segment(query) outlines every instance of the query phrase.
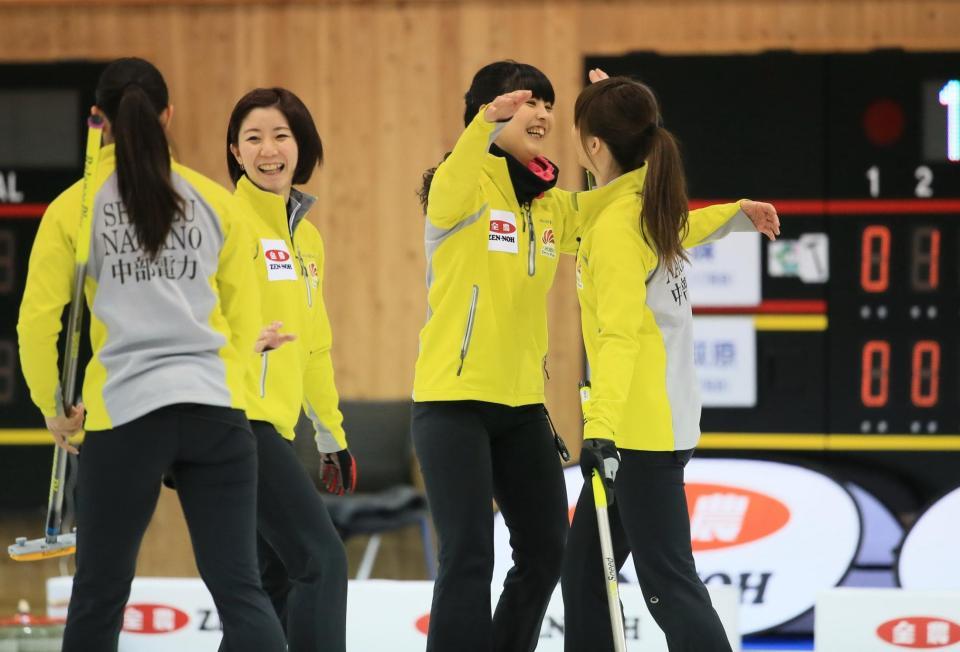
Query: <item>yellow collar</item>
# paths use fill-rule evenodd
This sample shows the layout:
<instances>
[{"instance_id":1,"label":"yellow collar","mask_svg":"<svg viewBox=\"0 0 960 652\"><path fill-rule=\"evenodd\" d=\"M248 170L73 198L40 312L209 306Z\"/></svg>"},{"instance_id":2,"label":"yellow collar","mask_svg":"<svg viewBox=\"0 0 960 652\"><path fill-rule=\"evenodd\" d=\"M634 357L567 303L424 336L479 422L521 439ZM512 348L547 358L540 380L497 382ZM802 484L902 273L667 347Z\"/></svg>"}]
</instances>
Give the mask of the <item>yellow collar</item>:
<instances>
[{"instance_id":1,"label":"yellow collar","mask_svg":"<svg viewBox=\"0 0 960 652\"><path fill-rule=\"evenodd\" d=\"M646 164L642 167L625 173L603 186L593 190L580 192L575 195L577 204L582 217L585 221L592 220L610 204L623 196L641 194L643 187L647 169Z\"/></svg>"},{"instance_id":2,"label":"yellow collar","mask_svg":"<svg viewBox=\"0 0 960 652\"><path fill-rule=\"evenodd\" d=\"M292 234L300 222L315 202L317 198L295 189L291 189L291 199L295 202L292 214L288 212L286 204L281 196L257 187L245 174L237 181L235 194L249 203L260 218L282 231L287 230Z\"/></svg>"}]
</instances>

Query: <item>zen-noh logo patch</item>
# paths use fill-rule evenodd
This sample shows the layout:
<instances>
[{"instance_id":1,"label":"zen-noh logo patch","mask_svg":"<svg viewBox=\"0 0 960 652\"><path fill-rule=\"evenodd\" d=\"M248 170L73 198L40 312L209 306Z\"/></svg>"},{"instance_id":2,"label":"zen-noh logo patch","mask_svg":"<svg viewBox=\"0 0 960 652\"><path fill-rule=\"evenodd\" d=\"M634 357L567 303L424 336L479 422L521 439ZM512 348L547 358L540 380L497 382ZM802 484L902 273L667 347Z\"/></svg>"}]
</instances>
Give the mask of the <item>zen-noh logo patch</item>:
<instances>
[{"instance_id":1,"label":"zen-noh logo patch","mask_svg":"<svg viewBox=\"0 0 960 652\"><path fill-rule=\"evenodd\" d=\"M124 611L122 628L124 632L140 634L168 634L184 628L189 622L190 618L185 612L173 606L157 604L128 604Z\"/></svg>"},{"instance_id":2,"label":"zen-noh logo patch","mask_svg":"<svg viewBox=\"0 0 960 652\"><path fill-rule=\"evenodd\" d=\"M911 649L935 649L950 646L960 641L960 625L948 619L928 616L910 616L890 620L880 625L876 631L877 636L884 641L894 646Z\"/></svg>"},{"instance_id":3,"label":"zen-noh logo patch","mask_svg":"<svg viewBox=\"0 0 960 652\"><path fill-rule=\"evenodd\" d=\"M488 250L516 254L519 250L516 217L512 212L493 209L490 213L488 235Z\"/></svg>"},{"instance_id":4,"label":"zen-noh logo patch","mask_svg":"<svg viewBox=\"0 0 960 652\"><path fill-rule=\"evenodd\" d=\"M284 240L265 239L261 239L261 245L264 251L264 260L266 265L268 276L268 280L272 281L289 280L296 280L297 278L295 269L290 252Z\"/></svg>"}]
</instances>

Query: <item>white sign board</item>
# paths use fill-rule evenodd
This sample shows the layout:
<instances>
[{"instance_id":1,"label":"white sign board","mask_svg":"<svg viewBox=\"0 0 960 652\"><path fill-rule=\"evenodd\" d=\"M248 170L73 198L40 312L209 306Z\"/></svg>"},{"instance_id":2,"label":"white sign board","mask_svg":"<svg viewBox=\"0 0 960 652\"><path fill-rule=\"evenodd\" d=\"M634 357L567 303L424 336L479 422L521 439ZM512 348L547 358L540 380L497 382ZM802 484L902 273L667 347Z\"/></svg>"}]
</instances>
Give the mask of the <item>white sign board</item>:
<instances>
[{"instance_id":1,"label":"white sign board","mask_svg":"<svg viewBox=\"0 0 960 652\"><path fill-rule=\"evenodd\" d=\"M957 558L957 543L960 539L960 488L957 488L936 502L923 513L907 534L898 558L897 569L900 586L910 589L939 589L960 591L960 565Z\"/></svg>"},{"instance_id":2,"label":"white sign board","mask_svg":"<svg viewBox=\"0 0 960 652\"><path fill-rule=\"evenodd\" d=\"M147 652L175 650L179 652L213 652L218 649L221 637L220 625L210 596L200 579L136 578L133 583L130 599L124 615L124 627L120 637L119 652ZM347 645L350 650L389 650L393 652L421 652L425 648L434 583L425 581L351 581L348 592ZM665 639L647 610L638 586L621 586L621 597L624 607L629 652L667 652ZM563 652L563 603L559 588L553 594L541 631L537 652ZM737 622L737 591L731 587L712 587L711 597L735 652L740 650ZM73 578L59 577L47 581L49 616L64 617ZM493 590L494 604L499 590Z\"/></svg>"},{"instance_id":3,"label":"white sign board","mask_svg":"<svg viewBox=\"0 0 960 652\"><path fill-rule=\"evenodd\" d=\"M715 306L734 307L749 307L761 304L761 254L760 235L756 233L732 233L724 239L696 247L689 251L690 265L686 271L691 293L692 306L697 307Z\"/></svg>"},{"instance_id":4,"label":"white sign board","mask_svg":"<svg viewBox=\"0 0 960 652\"><path fill-rule=\"evenodd\" d=\"M931 650L960 651L960 592L932 591L911 591L899 589L868 589L842 588L824 592L816 602L815 637L817 652L893 652L897 650Z\"/></svg>"},{"instance_id":5,"label":"white sign board","mask_svg":"<svg viewBox=\"0 0 960 652\"><path fill-rule=\"evenodd\" d=\"M696 316L693 321L694 361L699 382L701 399L703 407L754 407L757 401L756 373L756 333L753 318L741 316L721 317Z\"/></svg>"}]
</instances>

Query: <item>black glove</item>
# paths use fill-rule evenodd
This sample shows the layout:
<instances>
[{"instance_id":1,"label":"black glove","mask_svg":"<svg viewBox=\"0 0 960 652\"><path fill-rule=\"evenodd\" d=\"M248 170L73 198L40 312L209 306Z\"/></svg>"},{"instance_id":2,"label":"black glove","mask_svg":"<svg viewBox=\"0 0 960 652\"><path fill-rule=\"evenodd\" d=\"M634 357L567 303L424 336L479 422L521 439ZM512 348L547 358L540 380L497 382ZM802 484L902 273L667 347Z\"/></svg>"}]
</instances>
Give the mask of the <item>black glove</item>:
<instances>
[{"instance_id":1,"label":"black glove","mask_svg":"<svg viewBox=\"0 0 960 652\"><path fill-rule=\"evenodd\" d=\"M321 453L321 462L320 477L323 488L329 493L337 495L342 495L353 492L356 488L357 480L357 467L354 459L347 448L333 453Z\"/></svg>"},{"instance_id":2,"label":"black glove","mask_svg":"<svg viewBox=\"0 0 960 652\"><path fill-rule=\"evenodd\" d=\"M615 443L607 439L591 439L583 440L580 459L581 470L587 482L591 481L593 470L599 471L606 491L607 504L612 505L614 501L614 485L616 476L620 463L620 457Z\"/></svg>"}]
</instances>

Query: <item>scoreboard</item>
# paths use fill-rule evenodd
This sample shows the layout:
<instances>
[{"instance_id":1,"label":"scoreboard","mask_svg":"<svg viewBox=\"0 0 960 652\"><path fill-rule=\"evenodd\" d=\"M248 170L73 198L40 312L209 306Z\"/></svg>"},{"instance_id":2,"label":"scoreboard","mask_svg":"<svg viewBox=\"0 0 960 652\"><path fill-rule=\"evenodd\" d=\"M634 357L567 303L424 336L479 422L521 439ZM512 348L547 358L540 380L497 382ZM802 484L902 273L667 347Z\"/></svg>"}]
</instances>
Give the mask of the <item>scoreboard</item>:
<instances>
[{"instance_id":1,"label":"scoreboard","mask_svg":"<svg viewBox=\"0 0 960 652\"><path fill-rule=\"evenodd\" d=\"M761 243L761 296L757 305L695 308L696 313L754 315L756 325L756 399L752 406L703 408L704 447L801 457L846 467L885 468L910 482L923 501L960 482L960 87L960 53L874 52L853 54L804 54L777 52L737 56L662 56L650 53L587 58L585 68L600 67L611 75L628 75L649 84L659 96L665 124L680 139L693 206L745 197L774 202L783 220L780 241Z\"/></svg>"}]
</instances>

